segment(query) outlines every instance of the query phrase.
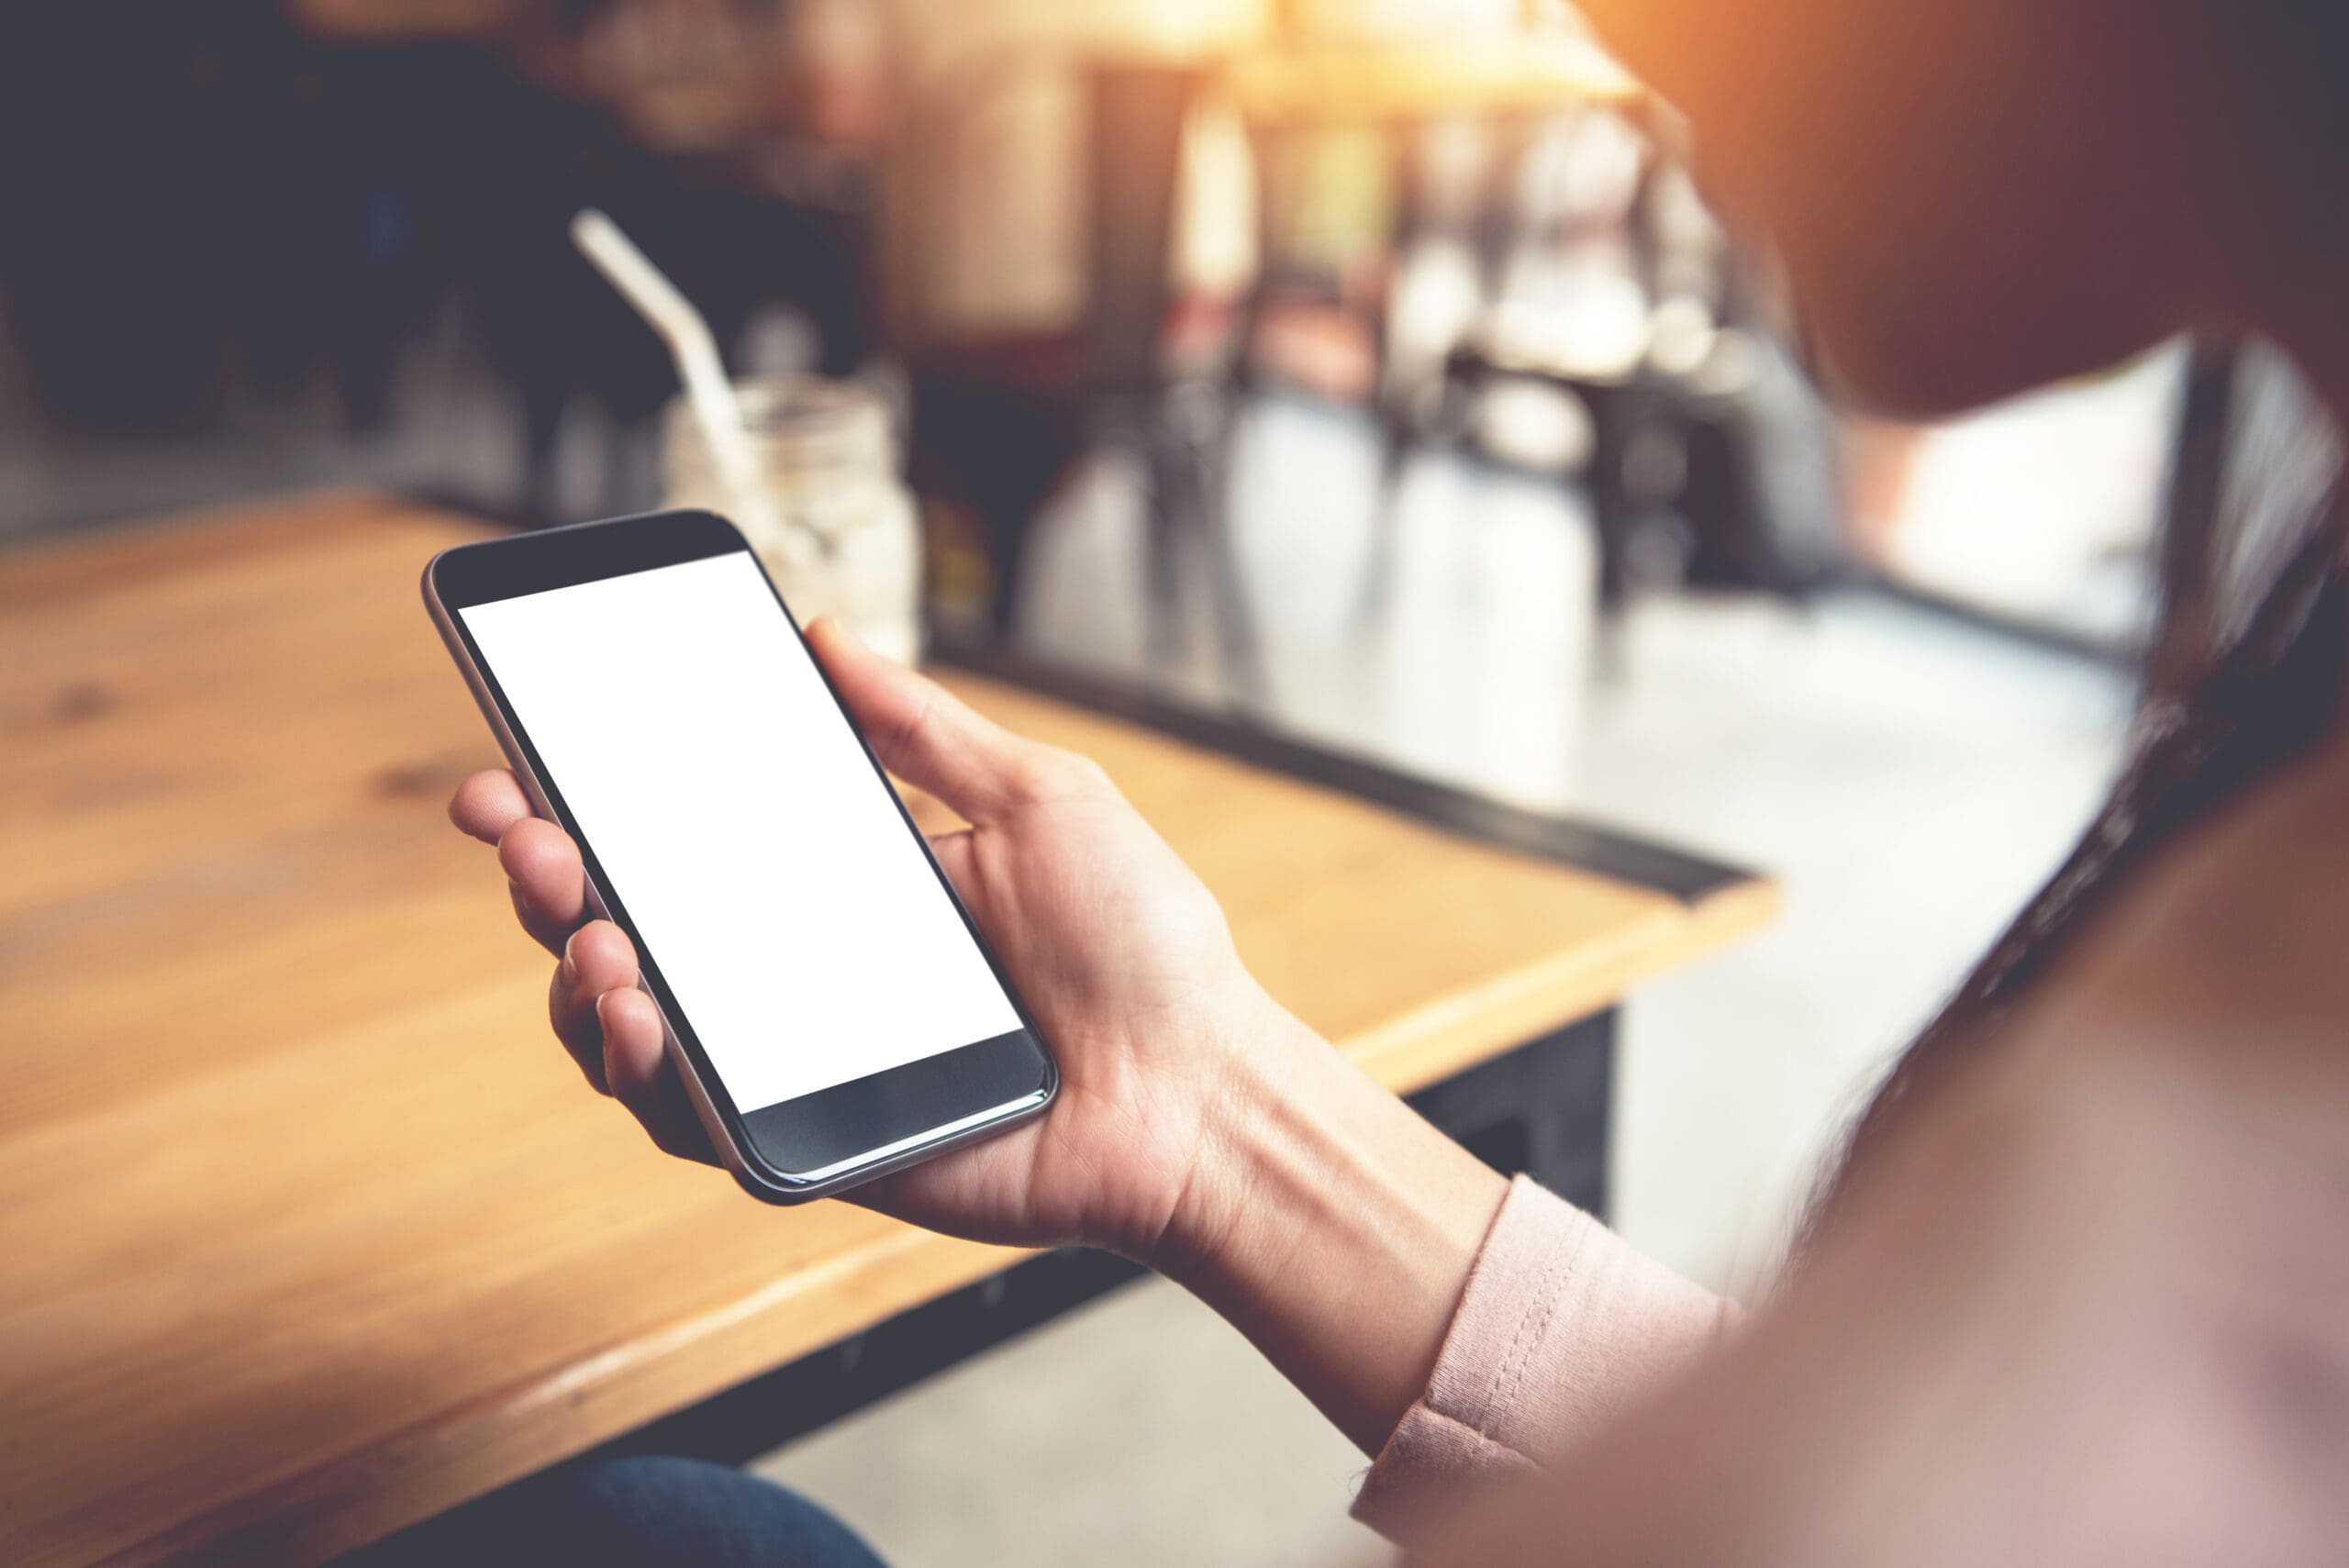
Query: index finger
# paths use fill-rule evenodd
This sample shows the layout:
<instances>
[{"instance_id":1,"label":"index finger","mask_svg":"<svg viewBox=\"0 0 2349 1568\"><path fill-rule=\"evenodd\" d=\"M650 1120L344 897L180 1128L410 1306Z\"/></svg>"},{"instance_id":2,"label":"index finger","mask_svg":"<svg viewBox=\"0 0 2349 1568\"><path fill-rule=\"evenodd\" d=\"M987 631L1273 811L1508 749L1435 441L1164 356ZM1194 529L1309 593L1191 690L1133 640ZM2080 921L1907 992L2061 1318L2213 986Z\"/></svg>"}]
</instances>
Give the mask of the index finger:
<instances>
[{"instance_id":1,"label":"index finger","mask_svg":"<svg viewBox=\"0 0 2349 1568\"><path fill-rule=\"evenodd\" d=\"M1031 764L1043 750L1008 732L930 679L870 650L829 616L811 624L807 637L880 762L893 774L930 793L974 826L1000 820L1011 813L1022 781L1032 773Z\"/></svg>"},{"instance_id":2,"label":"index finger","mask_svg":"<svg viewBox=\"0 0 2349 1568\"><path fill-rule=\"evenodd\" d=\"M512 771L501 768L480 771L463 780L452 795L448 810L451 823L469 835L495 846L514 824L535 814L531 804Z\"/></svg>"}]
</instances>

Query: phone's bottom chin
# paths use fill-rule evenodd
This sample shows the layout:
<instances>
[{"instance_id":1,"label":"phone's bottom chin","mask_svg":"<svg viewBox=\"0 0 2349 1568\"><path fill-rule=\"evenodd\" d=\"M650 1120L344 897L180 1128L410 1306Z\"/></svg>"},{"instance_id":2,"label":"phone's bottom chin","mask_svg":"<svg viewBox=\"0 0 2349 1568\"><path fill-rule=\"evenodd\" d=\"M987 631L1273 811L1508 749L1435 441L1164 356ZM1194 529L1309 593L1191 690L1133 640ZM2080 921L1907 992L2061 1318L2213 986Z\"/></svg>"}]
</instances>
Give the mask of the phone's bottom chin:
<instances>
[{"instance_id":1,"label":"phone's bottom chin","mask_svg":"<svg viewBox=\"0 0 2349 1568\"><path fill-rule=\"evenodd\" d=\"M858 1184L854 1181L819 1187L778 1184L746 1169L736 1167L729 1170L739 1186L752 1196L771 1205L795 1206L848 1190Z\"/></svg>"},{"instance_id":2,"label":"phone's bottom chin","mask_svg":"<svg viewBox=\"0 0 2349 1568\"><path fill-rule=\"evenodd\" d=\"M723 1154L727 1168L745 1192L770 1205L791 1206L845 1194L867 1184L1007 1132L1043 1115L1056 1096L1057 1083L1029 1106L985 1125L955 1131L935 1140L816 1179L798 1178L769 1171L764 1162L727 1139L713 1139Z\"/></svg>"}]
</instances>

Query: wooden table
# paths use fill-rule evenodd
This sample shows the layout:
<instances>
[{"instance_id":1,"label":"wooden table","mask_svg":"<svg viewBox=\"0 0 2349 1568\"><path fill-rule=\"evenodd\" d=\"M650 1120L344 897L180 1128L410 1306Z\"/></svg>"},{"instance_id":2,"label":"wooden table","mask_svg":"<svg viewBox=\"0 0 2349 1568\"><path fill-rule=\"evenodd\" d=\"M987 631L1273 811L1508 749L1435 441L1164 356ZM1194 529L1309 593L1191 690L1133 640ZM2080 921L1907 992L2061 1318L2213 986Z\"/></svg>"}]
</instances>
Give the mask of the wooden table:
<instances>
[{"instance_id":1,"label":"wooden table","mask_svg":"<svg viewBox=\"0 0 2349 1568\"><path fill-rule=\"evenodd\" d=\"M1019 1255L930 1236L841 1204L765 1209L717 1173L661 1158L544 1035L545 959L512 929L491 857L444 823L449 785L495 753L417 602L424 559L479 527L392 500L344 495L253 507L0 557L0 1562L312 1561L421 1518L1001 1269ZM1096 755L1224 900L1246 958L1276 995L1394 1086L1427 1084L1598 1008L1767 917L1770 890L1748 882L1693 901L1489 848L1346 797L1007 686L960 675L963 695L1012 727Z\"/></svg>"}]
</instances>

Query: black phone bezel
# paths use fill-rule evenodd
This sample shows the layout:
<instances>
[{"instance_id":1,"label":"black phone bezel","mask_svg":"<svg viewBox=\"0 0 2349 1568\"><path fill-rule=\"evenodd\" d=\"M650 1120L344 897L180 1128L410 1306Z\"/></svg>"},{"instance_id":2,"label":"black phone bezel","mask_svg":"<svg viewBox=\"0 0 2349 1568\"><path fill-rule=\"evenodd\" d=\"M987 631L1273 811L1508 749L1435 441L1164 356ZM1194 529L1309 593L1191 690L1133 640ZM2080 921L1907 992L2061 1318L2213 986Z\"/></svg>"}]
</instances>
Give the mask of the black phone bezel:
<instances>
[{"instance_id":1,"label":"black phone bezel","mask_svg":"<svg viewBox=\"0 0 2349 1568\"><path fill-rule=\"evenodd\" d=\"M955 890L780 594L739 529L714 513L680 510L576 525L455 547L438 555L428 569L432 593L557 819L579 846L587 873L607 913L635 944L643 978L739 1152L763 1167L756 1174L783 1189L845 1186L931 1151L957 1140L958 1123L1032 1098L1026 1115L1041 1109L1057 1091L1057 1065L1022 996ZM744 1114L740 1112L600 861L463 619L465 607L735 552L750 555L874 773L1020 1020L1021 1028ZM856 1164L910 1142L915 1146L864 1171Z\"/></svg>"}]
</instances>

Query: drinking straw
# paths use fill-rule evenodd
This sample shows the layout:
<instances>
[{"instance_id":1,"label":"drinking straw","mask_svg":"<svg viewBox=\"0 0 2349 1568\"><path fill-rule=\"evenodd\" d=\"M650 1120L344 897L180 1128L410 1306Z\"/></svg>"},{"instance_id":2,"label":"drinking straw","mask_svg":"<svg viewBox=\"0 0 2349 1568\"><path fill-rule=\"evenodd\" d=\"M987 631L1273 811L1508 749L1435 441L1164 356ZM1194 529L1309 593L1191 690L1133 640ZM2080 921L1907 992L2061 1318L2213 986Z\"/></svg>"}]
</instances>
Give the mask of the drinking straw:
<instances>
[{"instance_id":1,"label":"drinking straw","mask_svg":"<svg viewBox=\"0 0 2349 1568\"><path fill-rule=\"evenodd\" d=\"M664 341L673 355L693 416L707 442L723 489L731 496L735 517L753 539L780 540L782 524L759 476L758 465L736 397L705 317L609 217L589 207L575 214L570 228L575 245Z\"/></svg>"}]
</instances>

